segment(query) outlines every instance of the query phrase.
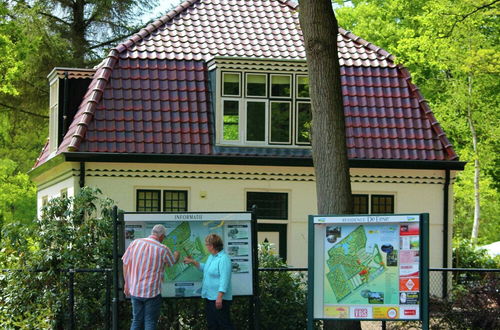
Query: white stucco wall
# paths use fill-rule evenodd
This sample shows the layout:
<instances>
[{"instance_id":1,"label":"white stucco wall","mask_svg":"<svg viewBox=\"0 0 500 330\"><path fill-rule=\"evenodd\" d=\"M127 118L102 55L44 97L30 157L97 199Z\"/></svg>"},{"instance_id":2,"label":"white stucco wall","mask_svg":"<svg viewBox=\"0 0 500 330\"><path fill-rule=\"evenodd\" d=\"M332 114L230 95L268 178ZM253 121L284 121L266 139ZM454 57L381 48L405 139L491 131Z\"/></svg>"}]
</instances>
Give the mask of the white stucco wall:
<instances>
[{"instance_id":1,"label":"white stucco wall","mask_svg":"<svg viewBox=\"0 0 500 330\"><path fill-rule=\"evenodd\" d=\"M126 211L136 211L136 189L188 190L188 211L246 211L246 195L247 191L282 192L288 193L288 220L259 220L259 223L276 223L287 224L287 260L290 265L297 267L307 267L307 215L316 214L316 192L313 169L306 167L244 166L220 165L86 163L85 168L85 185L99 187L105 195L114 200L119 208ZM430 267L442 267L443 221L443 198L444 170L351 169L352 193L357 194L391 194L395 196L395 213L430 213ZM38 205L40 209L43 196L55 197L60 195L61 189L66 189L71 197L79 188L79 164L64 163L39 177L35 181L38 185ZM451 245L452 191L450 185L449 245ZM449 260L451 260L451 249L449 249Z\"/></svg>"}]
</instances>

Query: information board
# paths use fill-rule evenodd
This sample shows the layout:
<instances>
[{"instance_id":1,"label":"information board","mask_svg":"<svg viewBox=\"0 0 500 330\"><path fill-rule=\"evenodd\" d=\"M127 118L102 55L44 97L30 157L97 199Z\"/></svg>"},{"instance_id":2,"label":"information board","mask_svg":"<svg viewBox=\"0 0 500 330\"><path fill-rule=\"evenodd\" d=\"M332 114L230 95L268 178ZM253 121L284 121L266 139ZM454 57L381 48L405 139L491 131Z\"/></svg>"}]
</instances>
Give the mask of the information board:
<instances>
[{"instance_id":1,"label":"information board","mask_svg":"<svg viewBox=\"0 0 500 330\"><path fill-rule=\"evenodd\" d=\"M422 284L427 281L427 272L423 269L426 264L423 245L428 244L423 234L427 225L427 218L419 214L410 215L356 215L334 216L310 216L310 230L309 275L313 280L308 283L313 291L311 305L315 319L396 320L420 320L422 315L423 295Z\"/></svg>"},{"instance_id":2,"label":"information board","mask_svg":"<svg viewBox=\"0 0 500 330\"><path fill-rule=\"evenodd\" d=\"M223 239L224 249L231 259L232 265L232 287L233 295L238 296L253 295L253 269L252 214L248 212L240 213L124 213L125 243L126 249L134 239L148 237L153 227L158 224L164 225L168 229L163 243L170 248L172 252L179 251L180 255L179 262L172 267L167 267L166 269L161 293L163 297L201 297L202 272L192 265L186 265L182 261L187 255L202 263L207 260L209 253L205 246L205 237L209 234L217 234Z\"/></svg>"}]
</instances>

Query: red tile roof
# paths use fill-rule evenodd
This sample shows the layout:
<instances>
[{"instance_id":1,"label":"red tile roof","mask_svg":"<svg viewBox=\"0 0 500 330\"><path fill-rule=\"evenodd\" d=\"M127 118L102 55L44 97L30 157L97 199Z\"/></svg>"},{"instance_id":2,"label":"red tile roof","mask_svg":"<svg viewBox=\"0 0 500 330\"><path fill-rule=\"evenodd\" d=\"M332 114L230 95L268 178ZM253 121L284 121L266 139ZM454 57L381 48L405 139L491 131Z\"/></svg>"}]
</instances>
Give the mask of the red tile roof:
<instances>
[{"instance_id":1,"label":"red tile roof","mask_svg":"<svg viewBox=\"0 0 500 330\"><path fill-rule=\"evenodd\" d=\"M262 148L222 148L214 146L208 89L207 61L217 56L242 57L269 59L306 59L296 5L284 0L188 0L169 13L146 27L127 41L117 46L100 65L72 123L57 152L77 151L84 152L207 155L233 155L250 156L262 154ZM348 152L351 159L444 160L459 160L451 145L416 86L411 83L409 72L395 63L392 55L345 30L339 28L338 41L346 119ZM264 155L278 157L311 157L308 149L293 153L278 149L266 149ZM48 151L45 147L35 167L46 161Z\"/></svg>"}]
</instances>

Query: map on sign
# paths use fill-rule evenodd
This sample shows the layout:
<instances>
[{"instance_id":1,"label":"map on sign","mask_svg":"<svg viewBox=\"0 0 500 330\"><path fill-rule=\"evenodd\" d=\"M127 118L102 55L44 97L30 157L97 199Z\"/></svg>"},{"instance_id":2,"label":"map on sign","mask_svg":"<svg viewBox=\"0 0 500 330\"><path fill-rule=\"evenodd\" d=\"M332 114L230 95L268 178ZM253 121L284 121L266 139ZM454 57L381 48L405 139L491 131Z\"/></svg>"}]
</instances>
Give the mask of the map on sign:
<instances>
[{"instance_id":1,"label":"map on sign","mask_svg":"<svg viewBox=\"0 0 500 330\"><path fill-rule=\"evenodd\" d=\"M399 290L397 281L388 281L389 278L397 278L397 251L399 234L398 225L345 225L343 226L330 226L326 228L325 253L325 275L326 282L325 303L334 304L377 304L398 303L398 296Z\"/></svg>"},{"instance_id":2,"label":"map on sign","mask_svg":"<svg viewBox=\"0 0 500 330\"><path fill-rule=\"evenodd\" d=\"M209 234L213 233L222 236L222 221L208 221L195 223L186 221L181 222L175 222L163 223L167 229L167 235L162 243L167 246L173 251L179 251L181 260L188 256L192 257L203 264L207 259L209 254L205 247L204 238ZM182 262L178 262L174 266L165 268L165 281L170 282L201 281L203 274L192 265L187 265ZM153 225L148 225L145 232L149 232Z\"/></svg>"},{"instance_id":3,"label":"map on sign","mask_svg":"<svg viewBox=\"0 0 500 330\"><path fill-rule=\"evenodd\" d=\"M162 243L170 248L172 252L177 251L180 255L179 262L170 267L166 267L164 273L161 292L163 297L195 297L200 296L203 277L203 272L192 265L186 265L181 261L188 256L201 263L205 263L210 255L205 245L205 237L210 234L218 234L224 242L224 249L230 258L232 269L231 281L234 295L251 295L253 291L252 282L253 277L251 213L246 212L234 213L137 213L131 212L124 214L125 228L124 227L125 247L126 249L133 240L150 236L153 227L159 223L166 227L166 236Z\"/></svg>"}]
</instances>

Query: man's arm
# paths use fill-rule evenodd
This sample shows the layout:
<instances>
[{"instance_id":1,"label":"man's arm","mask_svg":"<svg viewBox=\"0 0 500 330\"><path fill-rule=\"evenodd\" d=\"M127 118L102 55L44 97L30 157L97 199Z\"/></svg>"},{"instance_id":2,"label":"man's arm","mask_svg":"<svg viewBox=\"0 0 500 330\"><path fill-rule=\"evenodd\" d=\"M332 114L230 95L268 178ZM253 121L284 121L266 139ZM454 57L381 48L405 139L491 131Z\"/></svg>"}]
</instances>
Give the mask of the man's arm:
<instances>
[{"instance_id":1,"label":"man's arm","mask_svg":"<svg viewBox=\"0 0 500 330\"><path fill-rule=\"evenodd\" d=\"M129 269L128 265L124 264L123 263L123 268L124 286L124 292L125 296L129 297L130 295L130 291L128 283L128 269Z\"/></svg>"}]
</instances>

